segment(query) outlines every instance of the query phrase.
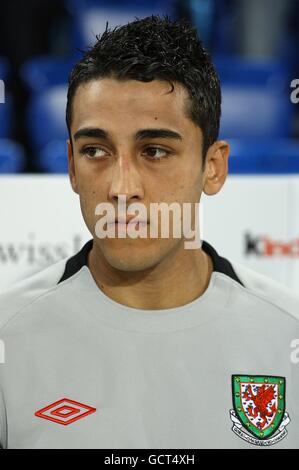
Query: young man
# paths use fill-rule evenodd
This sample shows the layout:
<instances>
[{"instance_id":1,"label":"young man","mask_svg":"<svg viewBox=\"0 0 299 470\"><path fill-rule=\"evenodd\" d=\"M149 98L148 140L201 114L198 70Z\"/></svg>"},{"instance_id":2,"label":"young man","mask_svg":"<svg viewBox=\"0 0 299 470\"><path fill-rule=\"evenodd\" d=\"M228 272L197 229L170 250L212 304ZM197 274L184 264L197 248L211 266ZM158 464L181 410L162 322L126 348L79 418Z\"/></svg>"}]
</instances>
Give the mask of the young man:
<instances>
[{"instance_id":1,"label":"young man","mask_svg":"<svg viewBox=\"0 0 299 470\"><path fill-rule=\"evenodd\" d=\"M69 174L73 189L79 195L84 220L93 238L73 258L61 261L9 290L0 297L0 337L5 347L5 363L0 366L0 441L3 448L245 448L260 446L280 448L299 448L299 369L294 340L299 339L298 301L292 293L268 279L221 257L205 240L200 248L186 249L184 236L150 237L152 219L147 215L140 220L147 237L122 236L133 215L117 216L106 224L117 230L117 237L99 237L99 203L117 209L121 197L125 199L126 208L133 204L140 203L150 212L153 203L197 205L203 193L213 195L221 189L227 176L229 148L227 142L218 140L221 98L219 81L209 56L202 47L194 29L186 23L173 23L168 18L148 17L104 33L95 45L74 68L70 78L67 109Z\"/></svg>"}]
</instances>

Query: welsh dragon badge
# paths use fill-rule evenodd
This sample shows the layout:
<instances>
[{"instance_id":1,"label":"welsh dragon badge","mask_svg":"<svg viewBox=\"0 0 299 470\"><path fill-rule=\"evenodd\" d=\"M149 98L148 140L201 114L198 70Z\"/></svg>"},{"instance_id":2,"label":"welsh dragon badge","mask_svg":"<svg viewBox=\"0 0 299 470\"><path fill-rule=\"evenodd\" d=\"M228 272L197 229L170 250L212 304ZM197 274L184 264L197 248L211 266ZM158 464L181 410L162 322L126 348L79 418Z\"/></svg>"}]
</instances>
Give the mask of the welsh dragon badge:
<instances>
[{"instance_id":1,"label":"welsh dragon badge","mask_svg":"<svg viewBox=\"0 0 299 470\"><path fill-rule=\"evenodd\" d=\"M259 446L270 446L279 442L286 437L287 433L286 427L290 421L289 415L285 410L285 398L286 382L284 377L264 376L233 375L232 380L233 408L230 412L230 416L233 423L232 430L241 438L251 444Z\"/></svg>"}]
</instances>

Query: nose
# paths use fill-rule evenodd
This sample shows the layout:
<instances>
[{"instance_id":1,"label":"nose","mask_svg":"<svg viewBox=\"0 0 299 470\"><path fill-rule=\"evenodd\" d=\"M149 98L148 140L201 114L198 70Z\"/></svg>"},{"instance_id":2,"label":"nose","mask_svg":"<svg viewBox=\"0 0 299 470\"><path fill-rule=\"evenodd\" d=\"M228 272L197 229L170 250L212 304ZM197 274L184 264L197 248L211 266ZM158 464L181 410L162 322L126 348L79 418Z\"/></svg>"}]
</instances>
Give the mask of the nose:
<instances>
[{"instance_id":1,"label":"nose","mask_svg":"<svg viewBox=\"0 0 299 470\"><path fill-rule=\"evenodd\" d=\"M126 196L126 201L130 203L130 200L139 200L143 199L144 195L144 191L139 172L131 158L127 156L122 157L120 156L115 163L113 170L111 182L109 190L109 200L113 201L118 202L119 196Z\"/></svg>"}]
</instances>

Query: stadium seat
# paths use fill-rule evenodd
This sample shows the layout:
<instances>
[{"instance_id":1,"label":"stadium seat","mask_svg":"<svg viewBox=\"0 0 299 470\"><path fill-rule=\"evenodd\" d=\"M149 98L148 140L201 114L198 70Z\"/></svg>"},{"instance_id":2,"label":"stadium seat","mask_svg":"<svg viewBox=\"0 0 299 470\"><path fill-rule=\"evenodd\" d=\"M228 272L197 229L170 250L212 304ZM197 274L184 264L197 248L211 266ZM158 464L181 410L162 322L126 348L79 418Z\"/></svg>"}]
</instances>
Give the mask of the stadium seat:
<instances>
[{"instance_id":1,"label":"stadium seat","mask_svg":"<svg viewBox=\"0 0 299 470\"><path fill-rule=\"evenodd\" d=\"M11 96L7 94L6 95L6 101L4 104L0 104L0 139L3 138L9 138L11 134L12 122L12 107Z\"/></svg>"},{"instance_id":2,"label":"stadium seat","mask_svg":"<svg viewBox=\"0 0 299 470\"><path fill-rule=\"evenodd\" d=\"M60 173L64 174L68 172L67 146L65 140L56 140L58 141L49 142L39 155L38 164L39 169L44 172L49 173Z\"/></svg>"},{"instance_id":3,"label":"stadium seat","mask_svg":"<svg viewBox=\"0 0 299 470\"><path fill-rule=\"evenodd\" d=\"M12 97L7 91L6 85L9 74L9 65L7 59L0 57L0 81L1 79L0 90L0 138L6 138L10 137L11 133L12 121Z\"/></svg>"},{"instance_id":4,"label":"stadium seat","mask_svg":"<svg viewBox=\"0 0 299 470\"><path fill-rule=\"evenodd\" d=\"M65 0L66 5L71 13L77 13L81 14L88 9L93 8L109 8L121 10L128 9L150 9L151 7L155 8L159 7L163 11L170 11L175 0L126 0L125 6L123 0Z\"/></svg>"},{"instance_id":5,"label":"stadium seat","mask_svg":"<svg viewBox=\"0 0 299 470\"><path fill-rule=\"evenodd\" d=\"M28 121L27 126L31 143L37 155L37 160L43 158L40 156L48 151L48 143L61 140L65 143L67 136L67 130L65 120L66 102L67 86L68 76L75 62L75 59L63 59L51 57L39 57L25 63L21 71L23 79L32 94L28 109Z\"/></svg>"},{"instance_id":6,"label":"stadium seat","mask_svg":"<svg viewBox=\"0 0 299 470\"><path fill-rule=\"evenodd\" d=\"M235 20L235 1L227 0L222 0L220 1L214 0L214 7L215 11L214 20L214 25L212 37L212 49L215 53L220 54L233 54L235 51L235 43L236 43L234 22Z\"/></svg>"},{"instance_id":7,"label":"stadium seat","mask_svg":"<svg viewBox=\"0 0 299 470\"><path fill-rule=\"evenodd\" d=\"M11 125L11 106L8 104L7 99L7 94L5 98L6 99L6 103L0 102L0 138L4 138L9 137Z\"/></svg>"},{"instance_id":8,"label":"stadium seat","mask_svg":"<svg viewBox=\"0 0 299 470\"><path fill-rule=\"evenodd\" d=\"M76 58L69 58L65 59L48 56L41 56L28 61L21 67L21 75L23 80L29 89L30 90L35 93L39 93L44 91L50 87L60 85L66 85L68 81L68 77L76 61Z\"/></svg>"},{"instance_id":9,"label":"stadium seat","mask_svg":"<svg viewBox=\"0 0 299 470\"><path fill-rule=\"evenodd\" d=\"M5 80L7 78L9 70L9 65L7 59L1 56L0 59L0 78L1 80Z\"/></svg>"},{"instance_id":10,"label":"stadium seat","mask_svg":"<svg viewBox=\"0 0 299 470\"><path fill-rule=\"evenodd\" d=\"M124 24L135 19L135 17L141 18L155 14L172 14L172 0L145 0L141 2L137 0L128 0L124 6L123 2L112 0L68 0L67 3L70 11L74 16L74 24L73 35L74 49L79 48L85 48L94 44L97 35L105 31L107 20L110 28Z\"/></svg>"},{"instance_id":11,"label":"stadium seat","mask_svg":"<svg viewBox=\"0 0 299 470\"><path fill-rule=\"evenodd\" d=\"M66 103L67 95L67 87L64 85L59 85L50 88L40 93L34 94L29 105L28 116L28 130L33 147L38 154L49 142L57 140L66 140L68 136L65 120Z\"/></svg>"},{"instance_id":12,"label":"stadium seat","mask_svg":"<svg viewBox=\"0 0 299 470\"><path fill-rule=\"evenodd\" d=\"M25 166L25 155L22 147L18 144L8 139L0 139L0 174L15 173L22 172Z\"/></svg>"},{"instance_id":13,"label":"stadium seat","mask_svg":"<svg viewBox=\"0 0 299 470\"><path fill-rule=\"evenodd\" d=\"M221 137L226 138L286 138L291 136L293 123L294 110L289 97L290 92L289 88L290 80L288 69L278 62L272 61L265 62L255 61L248 61L236 58L229 58L221 59L217 58L215 61L221 82L223 102L222 106Z\"/></svg>"},{"instance_id":14,"label":"stadium seat","mask_svg":"<svg viewBox=\"0 0 299 470\"><path fill-rule=\"evenodd\" d=\"M227 56L215 56L213 60L222 83L238 84L256 86L267 86L273 88L281 88L281 84L285 82L288 79L291 72L288 68L287 64L281 61L275 60L262 60L254 59L250 60L235 56L225 55Z\"/></svg>"},{"instance_id":15,"label":"stadium seat","mask_svg":"<svg viewBox=\"0 0 299 470\"><path fill-rule=\"evenodd\" d=\"M189 0L186 2L189 6L190 14L193 23L196 27L199 33L200 38L207 49L210 50L212 41L214 34L214 22L216 5L214 0L206 0L202 1L194 0Z\"/></svg>"},{"instance_id":16,"label":"stadium seat","mask_svg":"<svg viewBox=\"0 0 299 470\"><path fill-rule=\"evenodd\" d=\"M299 174L299 140L291 139L270 139L244 140L232 139L228 141L231 149L231 155L229 159L229 174L275 174L279 175L288 174Z\"/></svg>"},{"instance_id":17,"label":"stadium seat","mask_svg":"<svg viewBox=\"0 0 299 470\"><path fill-rule=\"evenodd\" d=\"M292 131L293 115L293 111L287 96L276 95L260 87L249 87L222 85L222 92L223 100L222 111L222 118L220 134L222 138L270 138L289 137Z\"/></svg>"}]
</instances>

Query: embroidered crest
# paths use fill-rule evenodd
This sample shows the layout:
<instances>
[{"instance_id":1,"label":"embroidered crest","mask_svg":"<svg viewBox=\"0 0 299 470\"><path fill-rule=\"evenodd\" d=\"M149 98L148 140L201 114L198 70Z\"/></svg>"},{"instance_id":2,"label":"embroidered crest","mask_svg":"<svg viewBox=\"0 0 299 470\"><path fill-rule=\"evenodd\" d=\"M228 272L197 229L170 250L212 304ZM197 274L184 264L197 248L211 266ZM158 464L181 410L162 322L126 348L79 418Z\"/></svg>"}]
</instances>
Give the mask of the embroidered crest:
<instances>
[{"instance_id":1,"label":"embroidered crest","mask_svg":"<svg viewBox=\"0 0 299 470\"><path fill-rule=\"evenodd\" d=\"M289 415L285 411L285 396L286 382L284 377L264 376L232 375L233 409L230 414L233 425L232 429L239 437L252 444L260 446L269 446L277 443L287 436L287 432L286 427L290 421Z\"/></svg>"}]
</instances>

